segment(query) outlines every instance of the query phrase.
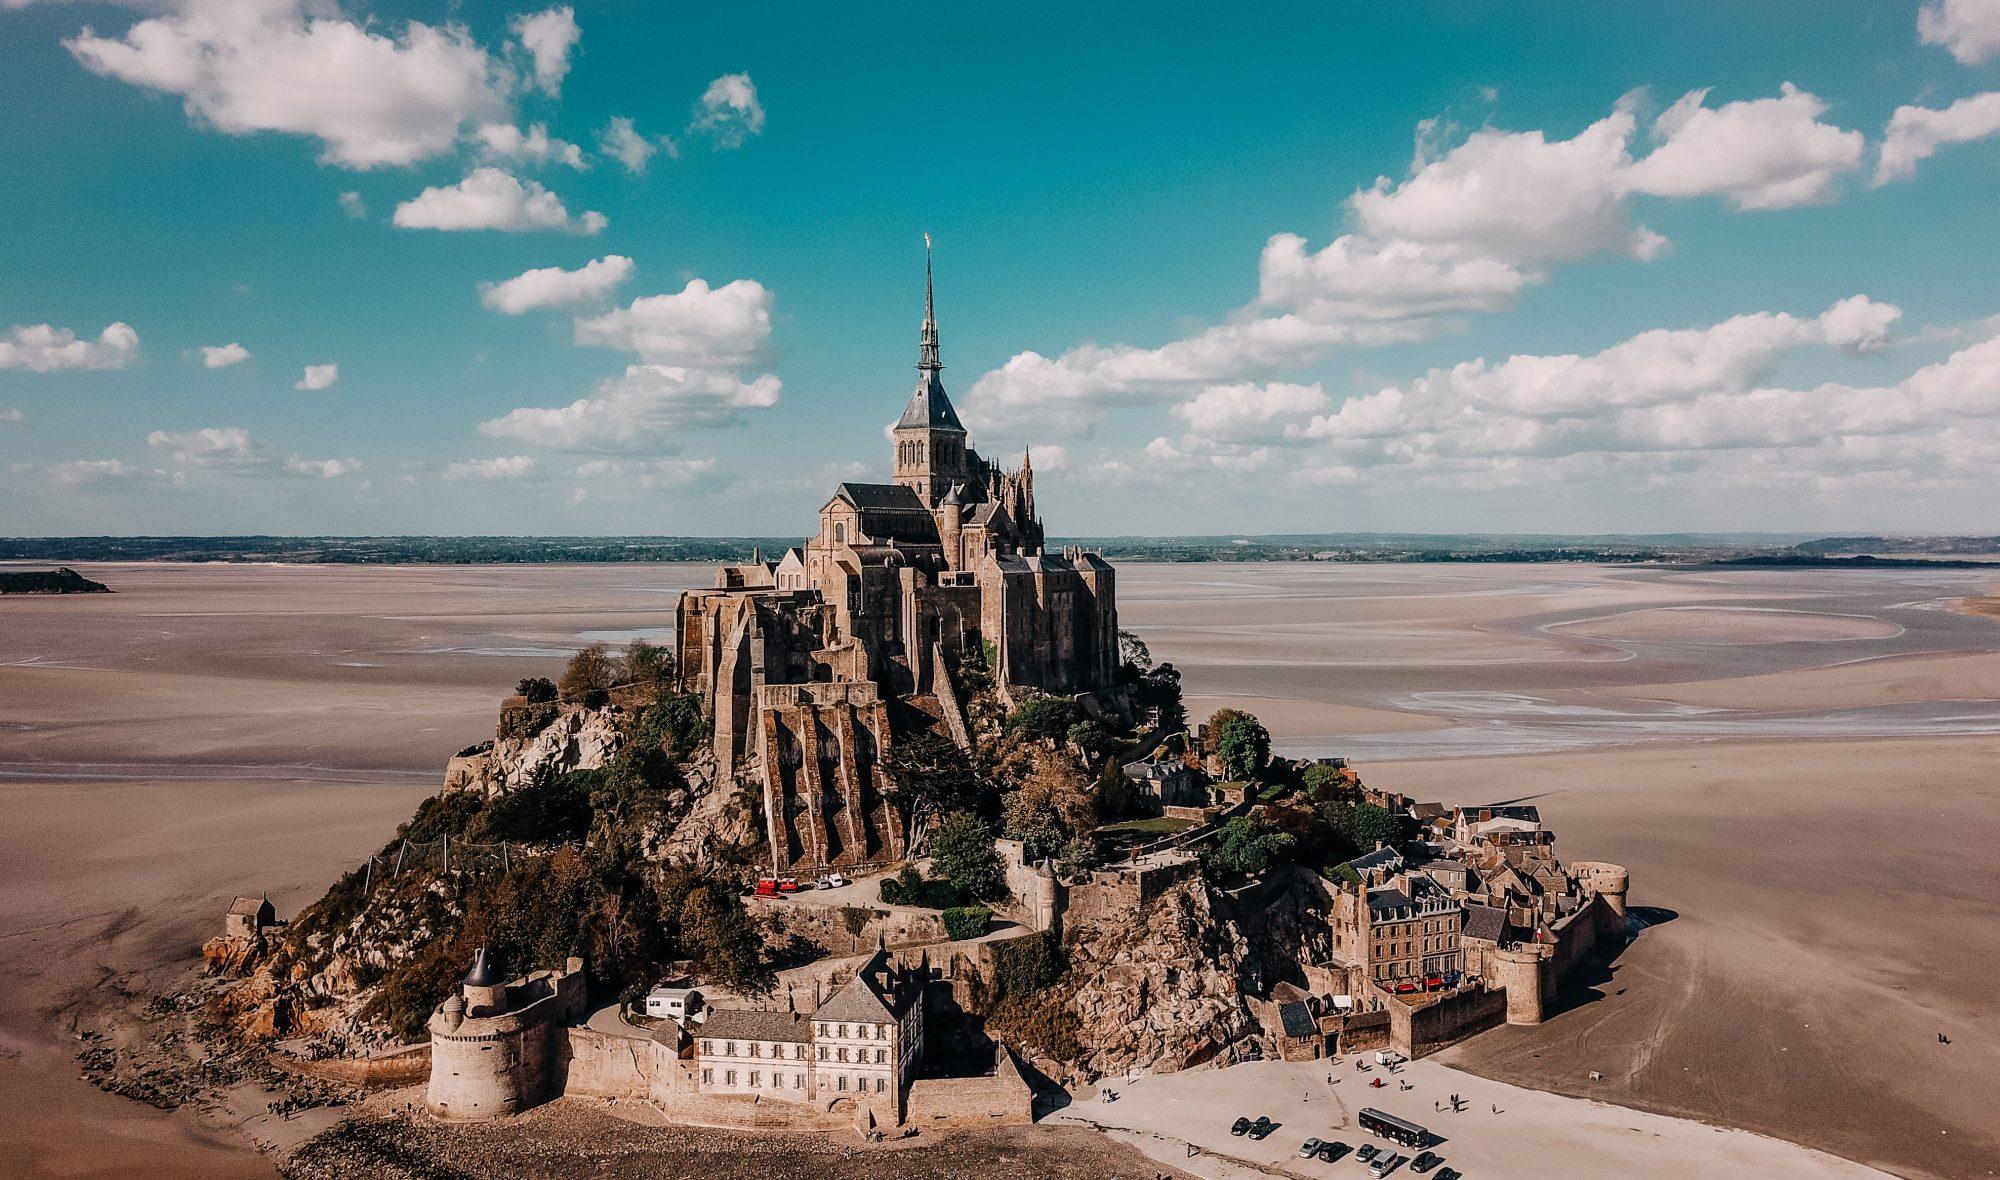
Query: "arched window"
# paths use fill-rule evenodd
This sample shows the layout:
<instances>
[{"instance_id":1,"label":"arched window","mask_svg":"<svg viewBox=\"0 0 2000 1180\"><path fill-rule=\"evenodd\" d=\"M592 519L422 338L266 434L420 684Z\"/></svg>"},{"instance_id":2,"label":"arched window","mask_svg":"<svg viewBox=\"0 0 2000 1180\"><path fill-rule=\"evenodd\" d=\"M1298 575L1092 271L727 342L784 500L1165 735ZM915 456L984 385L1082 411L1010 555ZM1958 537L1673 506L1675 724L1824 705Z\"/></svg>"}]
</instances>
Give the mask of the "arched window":
<instances>
[{"instance_id":1,"label":"arched window","mask_svg":"<svg viewBox=\"0 0 2000 1180\"><path fill-rule=\"evenodd\" d=\"M833 527L833 538L835 542L845 542L845 530L844 523L836 522Z\"/></svg>"}]
</instances>

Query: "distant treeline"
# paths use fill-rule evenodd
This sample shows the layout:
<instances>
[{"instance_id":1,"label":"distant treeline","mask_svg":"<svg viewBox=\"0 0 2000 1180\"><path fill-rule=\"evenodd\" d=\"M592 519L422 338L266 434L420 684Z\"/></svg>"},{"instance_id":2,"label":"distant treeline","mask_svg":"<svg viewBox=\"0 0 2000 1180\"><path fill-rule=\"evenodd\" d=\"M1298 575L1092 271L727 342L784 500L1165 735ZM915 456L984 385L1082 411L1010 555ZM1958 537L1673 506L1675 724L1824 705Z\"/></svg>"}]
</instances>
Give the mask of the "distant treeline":
<instances>
[{"instance_id":1,"label":"distant treeline","mask_svg":"<svg viewBox=\"0 0 2000 1180\"><path fill-rule=\"evenodd\" d=\"M1326 533L1242 536L1106 537L1051 538L1050 548L1073 544L1100 551L1114 560L1168 562L1672 563L1722 563L1775 566L1941 564L1922 557L2000 552L2000 537L1828 537L1762 534L1618 534L1594 535ZM747 561L756 552L771 560L802 541L799 537L509 537L332 537L219 536L215 537L81 537L0 539L0 560L49 562L92 561L268 562L354 564L433 564L711 562ZM1856 560L1869 554L1897 554L1896 558Z\"/></svg>"}]
</instances>

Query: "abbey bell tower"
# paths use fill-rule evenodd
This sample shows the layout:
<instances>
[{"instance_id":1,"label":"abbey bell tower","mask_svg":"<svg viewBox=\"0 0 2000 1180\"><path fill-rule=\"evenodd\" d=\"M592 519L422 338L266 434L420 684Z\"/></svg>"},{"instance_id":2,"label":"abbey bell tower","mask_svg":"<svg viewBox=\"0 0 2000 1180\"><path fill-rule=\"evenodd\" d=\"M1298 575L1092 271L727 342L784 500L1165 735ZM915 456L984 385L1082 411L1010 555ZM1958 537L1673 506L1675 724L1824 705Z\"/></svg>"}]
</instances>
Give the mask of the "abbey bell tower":
<instances>
[{"instance_id":1,"label":"abbey bell tower","mask_svg":"<svg viewBox=\"0 0 2000 1180\"><path fill-rule=\"evenodd\" d=\"M919 377L916 388L894 430L895 459L894 483L911 488L928 508L935 508L956 482L968 478L967 433L950 402L941 381L937 325L934 312L929 234L925 234L926 254L925 314L921 330Z\"/></svg>"}]
</instances>

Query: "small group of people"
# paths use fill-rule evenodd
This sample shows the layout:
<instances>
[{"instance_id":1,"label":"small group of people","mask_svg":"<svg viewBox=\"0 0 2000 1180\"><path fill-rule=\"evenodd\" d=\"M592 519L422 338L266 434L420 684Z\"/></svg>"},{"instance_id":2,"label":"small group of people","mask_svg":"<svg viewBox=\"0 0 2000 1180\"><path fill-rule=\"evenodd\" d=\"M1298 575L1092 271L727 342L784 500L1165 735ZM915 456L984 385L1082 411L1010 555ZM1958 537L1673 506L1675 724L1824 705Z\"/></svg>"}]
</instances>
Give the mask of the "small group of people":
<instances>
[{"instance_id":1,"label":"small group of people","mask_svg":"<svg viewBox=\"0 0 2000 1180\"><path fill-rule=\"evenodd\" d=\"M298 1095L287 1095L266 1103L267 1114L289 1120L294 1114L322 1105L320 1101L314 1098Z\"/></svg>"}]
</instances>

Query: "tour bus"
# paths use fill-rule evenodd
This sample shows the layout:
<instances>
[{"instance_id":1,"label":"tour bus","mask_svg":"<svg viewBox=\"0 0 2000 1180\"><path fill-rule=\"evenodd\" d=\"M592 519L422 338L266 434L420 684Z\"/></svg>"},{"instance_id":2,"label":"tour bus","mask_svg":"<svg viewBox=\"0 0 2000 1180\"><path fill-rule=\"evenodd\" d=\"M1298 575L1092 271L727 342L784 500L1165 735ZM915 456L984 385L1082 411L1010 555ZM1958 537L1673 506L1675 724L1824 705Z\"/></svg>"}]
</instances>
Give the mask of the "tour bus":
<instances>
[{"instance_id":1,"label":"tour bus","mask_svg":"<svg viewBox=\"0 0 2000 1180\"><path fill-rule=\"evenodd\" d=\"M1430 1133L1423 1127L1372 1108L1363 1108L1358 1115L1359 1127L1374 1135L1411 1147L1425 1147L1430 1140Z\"/></svg>"}]
</instances>

